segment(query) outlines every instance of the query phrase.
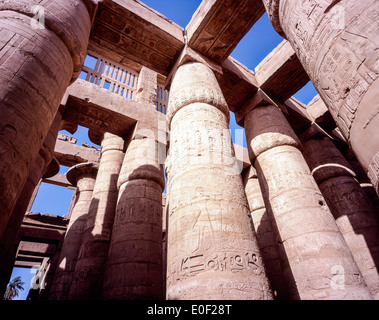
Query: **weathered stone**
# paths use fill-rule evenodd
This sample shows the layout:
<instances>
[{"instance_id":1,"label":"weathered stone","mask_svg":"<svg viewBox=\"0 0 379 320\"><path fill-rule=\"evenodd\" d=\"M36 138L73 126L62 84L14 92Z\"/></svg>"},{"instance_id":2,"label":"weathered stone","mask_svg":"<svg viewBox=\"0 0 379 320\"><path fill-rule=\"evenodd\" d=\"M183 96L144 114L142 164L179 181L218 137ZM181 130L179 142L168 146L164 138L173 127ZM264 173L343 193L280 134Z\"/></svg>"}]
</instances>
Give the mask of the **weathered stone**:
<instances>
[{"instance_id":1,"label":"weathered stone","mask_svg":"<svg viewBox=\"0 0 379 320\"><path fill-rule=\"evenodd\" d=\"M90 205L86 224L82 237L80 250L76 264L69 296L69 299L99 299L101 296L104 273L115 212L118 194L117 182L119 173L124 156L124 141L121 137L108 133L104 133L101 145L101 157L98 171Z\"/></svg>"},{"instance_id":2,"label":"weathered stone","mask_svg":"<svg viewBox=\"0 0 379 320\"><path fill-rule=\"evenodd\" d=\"M330 211L300 151L301 145L281 111L276 106L269 105L255 107L245 118L245 127L251 163L256 167L266 206L272 225L276 224L289 262L290 270L296 283L300 299L372 299L371 295L348 247L340 232Z\"/></svg>"},{"instance_id":3,"label":"weathered stone","mask_svg":"<svg viewBox=\"0 0 379 320\"><path fill-rule=\"evenodd\" d=\"M379 262L379 224L372 205L369 199L355 178L355 174L352 168L328 137L315 137L304 143L304 156L321 191L352 254L363 277L375 299L379 299L379 278L376 264Z\"/></svg>"},{"instance_id":4,"label":"weathered stone","mask_svg":"<svg viewBox=\"0 0 379 320\"><path fill-rule=\"evenodd\" d=\"M57 300L66 300L70 290L81 244L82 237L86 224L97 172L98 168L98 164L88 163L81 163L69 169L69 170L66 174L69 181L78 188L78 192L75 205L71 215L70 220L65 237L59 260L59 264L55 273L54 280L50 292L50 299Z\"/></svg>"},{"instance_id":5,"label":"weathered stone","mask_svg":"<svg viewBox=\"0 0 379 320\"><path fill-rule=\"evenodd\" d=\"M32 165L36 158L56 114L61 100L68 85L78 76L84 59L90 31L91 21L86 7L82 1L73 2L68 0L60 1L54 0L31 2L26 0L10 1L2 0L0 4L0 66L1 70L0 87L1 114L0 121L0 196L2 200L0 206L0 235L5 230L8 220L27 178ZM33 16L32 6L39 4L43 5L45 25L40 29L32 28Z\"/></svg>"},{"instance_id":6,"label":"weathered stone","mask_svg":"<svg viewBox=\"0 0 379 320\"><path fill-rule=\"evenodd\" d=\"M340 1L313 1L264 0L267 11L276 30L286 37L291 44L303 66L328 108L342 134L349 142L358 159L368 174L373 184L379 193L379 134L377 129L379 125L379 108L378 103L379 95L379 50L377 50L379 41L378 27L379 1L370 0L363 3L352 0Z\"/></svg>"},{"instance_id":7,"label":"weathered stone","mask_svg":"<svg viewBox=\"0 0 379 320\"><path fill-rule=\"evenodd\" d=\"M158 164L157 149L158 144L153 135L148 135L152 132L139 129L127 149L118 180L119 192L104 280L102 293L104 299L164 299L163 285L162 240L162 193L165 185L162 165Z\"/></svg>"},{"instance_id":8,"label":"weathered stone","mask_svg":"<svg viewBox=\"0 0 379 320\"><path fill-rule=\"evenodd\" d=\"M188 63L179 67L174 77L171 88L168 116L171 132L169 157L166 163L168 182L169 203L167 253L167 299L271 299L272 295L256 240L240 175L232 147L230 133L227 128L229 117L228 108L213 72L202 63Z\"/></svg>"}]
</instances>

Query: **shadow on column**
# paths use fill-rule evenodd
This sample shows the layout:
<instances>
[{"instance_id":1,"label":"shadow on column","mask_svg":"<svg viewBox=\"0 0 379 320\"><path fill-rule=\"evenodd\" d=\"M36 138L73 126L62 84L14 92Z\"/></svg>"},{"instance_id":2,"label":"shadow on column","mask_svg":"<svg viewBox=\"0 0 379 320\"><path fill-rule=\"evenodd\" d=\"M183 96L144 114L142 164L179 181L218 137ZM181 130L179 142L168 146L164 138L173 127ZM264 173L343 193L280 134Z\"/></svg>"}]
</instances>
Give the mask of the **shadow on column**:
<instances>
[{"instance_id":1,"label":"shadow on column","mask_svg":"<svg viewBox=\"0 0 379 320\"><path fill-rule=\"evenodd\" d=\"M266 199L269 199L269 189L267 183L266 178L257 161L255 161L254 166L259 173L258 176L260 177L259 182L264 200L266 209L262 220L268 218L272 229L272 235L277 246L283 277L283 282L281 288L277 287L277 300L300 300L300 296L296 284L283 243L275 220L273 215L273 211L270 204ZM267 260L271 259L271 257L267 257L263 256ZM272 277L268 271L268 273L269 280ZM256 232L259 233L260 231L259 226Z\"/></svg>"}]
</instances>

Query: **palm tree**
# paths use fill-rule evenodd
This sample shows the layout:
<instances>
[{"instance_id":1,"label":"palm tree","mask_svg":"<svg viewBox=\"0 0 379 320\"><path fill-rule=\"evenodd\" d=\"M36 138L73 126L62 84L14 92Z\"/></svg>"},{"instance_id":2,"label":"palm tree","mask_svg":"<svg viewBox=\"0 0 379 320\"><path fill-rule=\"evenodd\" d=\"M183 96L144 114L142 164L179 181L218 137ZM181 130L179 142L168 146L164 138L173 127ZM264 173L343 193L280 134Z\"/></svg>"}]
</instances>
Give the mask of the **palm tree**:
<instances>
[{"instance_id":1,"label":"palm tree","mask_svg":"<svg viewBox=\"0 0 379 320\"><path fill-rule=\"evenodd\" d=\"M24 284L21 279L21 276L18 276L15 278L9 283L3 298L3 300L13 300L15 296L16 297L17 297L19 293L19 290L24 290L23 286Z\"/></svg>"}]
</instances>

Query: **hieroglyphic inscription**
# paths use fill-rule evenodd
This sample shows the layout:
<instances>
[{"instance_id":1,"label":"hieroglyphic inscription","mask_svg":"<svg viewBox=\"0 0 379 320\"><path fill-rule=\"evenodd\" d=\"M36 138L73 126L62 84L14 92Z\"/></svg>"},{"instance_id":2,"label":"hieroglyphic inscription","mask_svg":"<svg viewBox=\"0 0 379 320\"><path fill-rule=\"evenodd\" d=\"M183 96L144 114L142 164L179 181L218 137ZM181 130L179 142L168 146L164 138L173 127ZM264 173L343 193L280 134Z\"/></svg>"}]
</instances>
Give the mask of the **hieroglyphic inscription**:
<instances>
[{"instance_id":1,"label":"hieroglyphic inscription","mask_svg":"<svg viewBox=\"0 0 379 320\"><path fill-rule=\"evenodd\" d=\"M250 251L248 252L218 252L207 255L201 254L185 257L171 262L168 266L167 278L169 283L172 284L182 279L185 279L203 272L212 271L230 272L234 273L243 272L248 270L257 275L259 275L264 271L261 259L255 252Z\"/></svg>"}]
</instances>

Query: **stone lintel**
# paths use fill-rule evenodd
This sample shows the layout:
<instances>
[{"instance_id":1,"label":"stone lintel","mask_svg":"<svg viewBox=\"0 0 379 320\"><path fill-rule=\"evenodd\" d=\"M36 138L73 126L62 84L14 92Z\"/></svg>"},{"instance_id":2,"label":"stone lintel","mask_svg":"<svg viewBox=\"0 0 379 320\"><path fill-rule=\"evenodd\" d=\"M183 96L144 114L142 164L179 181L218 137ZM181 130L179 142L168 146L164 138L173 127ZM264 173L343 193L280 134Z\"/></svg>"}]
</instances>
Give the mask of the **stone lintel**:
<instances>
[{"instance_id":1,"label":"stone lintel","mask_svg":"<svg viewBox=\"0 0 379 320\"><path fill-rule=\"evenodd\" d=\"M122 63L124 59L133 61L137 63L148 67L164 75L168 73L184 45L184 29L139 1L127 0L106 0L100 3L94 23L90 38L90 42L94 43L89 47L103 47L102 54L106 57L113 59L117 54Z\"/></svg>"},{"instance_id":2,"label":"stone lintel","mask_svg":"<svg viewBox=\"0 0 379 320\"><path fill-rule=\"evenodd\" d=\"M275 101L268 96L263 90L259 89L258 90L254 96L246 103L245 103L239 111L235 112L235 117L237 124L243 127L244 127L244 119L245 117L250 111L259 106L266 105L272 105L276 106L284 111L286 111L286 107L281 104Z\"/></svg>"},{"instance_id":3,"label":"stone lintel","mask_svg":"<svg viewBox=\"0 0 379 320\"><path fill-rule=\"evenodd\" d=\"M255 74L259 87L276 100L283 103L305 85L309 80L309 78L290 44L287 40L283 40L271 53L267 55L255 69Z\"/></svg>"},{"instance_id":4,"label":"stone lintel","mask_svg":"<svg viewBox=\"0 0 379 320\"><path fill-rule=\"evenodd\" d=\"M100 151L97 149L84 146L77 145L70 142L59 139L56 142L54 151L54 155L57 159L61 165L71 167L76 164L86 162L99 162L100 158Z\"/></svg>"},{"instance_id":5,"label":"stone lintel","mask_svg":"<svg viewBox=\"0 0 379 320\"><path fill-rule=\"evenodd\" d=\"M222 66L223 74L215 73L217 79L229 107L230 111L236 112L238 110L255 94L258 89L257 82L255 78L254 72L250 70L245 66L230 56L223 62Z\"/></svg>"},{"instance_id":6,"label":"stone lintel","mask_svg":"<svg viewBox=\"0 0 379 320\"><path fill-rule=\"evenodd\" d=\"M43 178L42 182L43 182L47 183L64 187L74 187L67 179L67 177L63 174L57 174L53 176L48 178Z\"/></svg>"},{"instance_id":7,"label":"stone lintel","mask_svg":"<svg viewBox=\"0 0 379 320\"><path fill-rule=\"evenodd\" d=\"M225 0L211 0L202 2L193 16L186 29L188 44L193 48L215 61L222 63L230 54L245 35L255 23L264 13L264 8L262 2L258 0L238 0L233 1Z\"/></svg>"},{"instance_id":8,"label":"stone lintel","mask_svg":"<svg viewBox=\"0 0 379 320\"><path fill-rule=\"evenodd\" d=\"M70 95L66 109L63 116L63 120L79 124L90 129L106 131L127 139L134 128L137 122L142 126L150 129L155 133L160 129L164 129L162 123L166 123L166 117L163 113L156 111L153 105L142 103L127 99L86 81L79 79L72 85L68 89Z\"/></svg>"}]
</instances>

